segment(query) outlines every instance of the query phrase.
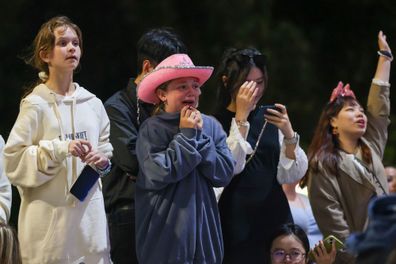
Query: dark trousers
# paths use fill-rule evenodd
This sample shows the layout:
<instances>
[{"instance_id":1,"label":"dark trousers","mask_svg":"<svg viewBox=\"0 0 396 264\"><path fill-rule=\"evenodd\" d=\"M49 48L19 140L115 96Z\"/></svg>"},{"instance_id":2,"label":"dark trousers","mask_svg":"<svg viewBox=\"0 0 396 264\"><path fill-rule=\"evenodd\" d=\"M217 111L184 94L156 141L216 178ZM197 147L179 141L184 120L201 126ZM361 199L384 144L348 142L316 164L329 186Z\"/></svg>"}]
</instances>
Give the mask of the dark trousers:
<instances>
[{"instance_id":1,"label":"dark trousers","mask_svg":"<svg viewBox=\"0 0 396 264\"><path fill-rule=\"evenodd\" d=\"M109 230L110 241L111 249L111 258L114 264L138 264L136 253L135 230L135 212L134 208L128 207L122 207L115 210L110 214L107 215Z\"/></svg>"}]
</instances>

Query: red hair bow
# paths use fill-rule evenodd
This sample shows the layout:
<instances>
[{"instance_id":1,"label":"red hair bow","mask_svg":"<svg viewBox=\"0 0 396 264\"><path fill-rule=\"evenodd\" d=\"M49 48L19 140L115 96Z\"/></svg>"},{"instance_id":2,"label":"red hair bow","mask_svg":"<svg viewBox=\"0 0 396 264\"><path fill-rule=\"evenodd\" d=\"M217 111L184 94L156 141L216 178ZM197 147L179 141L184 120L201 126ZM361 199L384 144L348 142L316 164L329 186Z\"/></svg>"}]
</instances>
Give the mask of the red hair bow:
<instances>
[{"instance_id":1,"label":"red hair bow","mask_svg":"<svg viewBox=\"0 0 396 264\"><path fill-rule=\"evenodd\" d=\"M340 81L337 86L338 87L334 88L330 98L330 103L334 101L337 97L341 96L343 97L348 96L353 98L356 99L354 92L350 89L350 85L348 84L345 85L345 87L341 81Z\"/></svg>"}]
</instances>

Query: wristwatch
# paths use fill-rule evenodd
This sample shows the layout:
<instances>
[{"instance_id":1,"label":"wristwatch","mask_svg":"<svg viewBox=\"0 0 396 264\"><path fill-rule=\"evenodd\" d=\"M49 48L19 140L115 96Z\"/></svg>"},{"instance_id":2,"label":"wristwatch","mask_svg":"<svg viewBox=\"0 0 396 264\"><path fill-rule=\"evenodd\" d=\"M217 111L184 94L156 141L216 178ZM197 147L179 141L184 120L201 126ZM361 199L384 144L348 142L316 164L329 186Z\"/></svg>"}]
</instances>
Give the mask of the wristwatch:
<instances>
[{"instance_id":1,"label":"wristwatch","mask_svg":"<svg viewBox=\"0 0 396 264\"><path fill-rule=\"evenodd\" d=\"M299 136L300 137L298 133L296 132L294 132L294 136L291 138L284 138L284 142L286 145L290 145L297 144L299 140Z\"/></svg>"}]
</instances>

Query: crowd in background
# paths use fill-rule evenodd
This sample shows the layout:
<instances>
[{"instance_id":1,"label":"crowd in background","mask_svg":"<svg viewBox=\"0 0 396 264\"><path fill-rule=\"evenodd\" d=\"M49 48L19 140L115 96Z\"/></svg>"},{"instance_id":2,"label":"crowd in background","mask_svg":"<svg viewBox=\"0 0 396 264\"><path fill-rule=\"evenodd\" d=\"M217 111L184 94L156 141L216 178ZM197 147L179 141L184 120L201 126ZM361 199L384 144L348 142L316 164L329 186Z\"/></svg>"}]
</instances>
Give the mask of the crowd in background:
<instances>
[{"instance_id":1,"label":"crowd in background","mask_svg":"<svg viewBox=\"0 0 396 264\"><path fill-rule=\"evenodd\" d=\"M377 234L375 216L382 212L393 220L395 213L394 203L381 201L395 191L395 168L383 166L382 159L388 136L390 108L390 67L393 56L383 31L378 33L378 64L372 80L366 105L360 103L349 85L338 82L322 111L314 136L306 154L299 144L300 135L294 130L285 105L276 102L272 105L262 105L269 80L266 55L251 47L226 49L217 67L195 65L188 55L188 49L177 34L170 29L160 28L146 32L137 44L139 75L130 79L126 88L117 92L103 103L92 93L72 80L83 53L83 38L79 27L66 17L60 16L51 19L42 25L35 39L31 56L25 60L39 72L39 79L21 100L20 111L6 143L0 141L2 156L0 186L1 222L8 223L11 205L11 183L17 187L21 198L18 223L18 237L7 224L2 224L0 235L2 263L329 263L358 263L369 258L358 257L380 251L383 260L395 263L395 254L390 254L396 242L389 233L386 245L372 245L369 239ZM198 111L201 89L213 73L218 83L219 104L214 115L208 116ZM308 189L308 197L296 192L297 183ZM380 222L389 225L389 232L393 231L392 221ZM94 169L87 173L86 166Z\"/></svg>"}]
</instances>

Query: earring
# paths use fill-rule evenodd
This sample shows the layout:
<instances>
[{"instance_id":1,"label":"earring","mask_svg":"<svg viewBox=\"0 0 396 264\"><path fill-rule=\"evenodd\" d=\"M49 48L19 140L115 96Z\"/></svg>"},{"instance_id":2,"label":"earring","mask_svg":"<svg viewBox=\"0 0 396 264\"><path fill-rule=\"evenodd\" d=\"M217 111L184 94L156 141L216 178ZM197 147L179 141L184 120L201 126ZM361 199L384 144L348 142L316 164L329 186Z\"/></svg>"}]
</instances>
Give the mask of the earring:
<instances>
[{"instance_id":1,"label":"earring","mask_svg":"<svg viewBox=\"0 0 396 264\"><path fill-rule=\"evenodd\" d=\"M333 135L338 135L338 128L337 127L333 127L332 132Z\"/></svg>"}]
</instances>

